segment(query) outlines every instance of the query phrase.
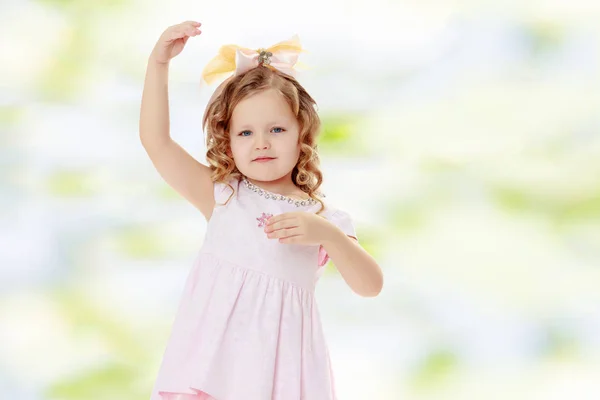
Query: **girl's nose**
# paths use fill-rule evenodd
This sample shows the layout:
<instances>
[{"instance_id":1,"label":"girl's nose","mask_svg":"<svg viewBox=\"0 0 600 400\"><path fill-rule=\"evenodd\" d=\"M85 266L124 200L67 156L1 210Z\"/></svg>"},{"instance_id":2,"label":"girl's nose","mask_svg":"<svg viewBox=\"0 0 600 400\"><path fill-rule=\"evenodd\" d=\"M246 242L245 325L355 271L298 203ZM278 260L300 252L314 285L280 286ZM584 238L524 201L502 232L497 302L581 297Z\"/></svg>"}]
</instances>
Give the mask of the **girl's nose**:
<instances>
[{"instance_id":1,"label":"girl's nose","mask_svg":"<svg viewBox=\"0 0 600 400\"><path fill-rule=\"evenodd\" d=\"M270 146L269 142L266 136L264 135L255 135L256 139L255 144L256 150L261 150L268 149Z\"/></svg>"}]
</instances>

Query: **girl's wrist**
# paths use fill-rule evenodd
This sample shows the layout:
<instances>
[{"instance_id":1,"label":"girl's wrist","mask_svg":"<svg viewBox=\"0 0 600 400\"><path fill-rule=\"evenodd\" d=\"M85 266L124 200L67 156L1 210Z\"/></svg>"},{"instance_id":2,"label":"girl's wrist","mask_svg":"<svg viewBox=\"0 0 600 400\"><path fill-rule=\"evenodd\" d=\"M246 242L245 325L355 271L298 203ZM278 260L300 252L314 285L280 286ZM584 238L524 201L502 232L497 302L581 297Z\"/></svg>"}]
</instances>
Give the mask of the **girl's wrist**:
<instances>
[{"instance_id":1,"label":"girl's wrist","mask_svg":"<svg viewBox=\"0 0 600 400\"><path fill-rule=\"evenodd\" d=\"M334 223L329 222L330 226L321 244L322 246L326 248L338 242L344 238L345 234L340 228L333 224Z\"/></svg>"},{"instance_id":2,"label":"girl's wrist","mask_svg":"<svg viewBox=\"0 0 600 400\"><path fill-rule=\"evenodd\" d=\"M165 61L161 61L157 59L154 55L152 52L148 59L148 64L153 66L164 67L168 67L170 60Z\"/></svg>"}]
</instances>

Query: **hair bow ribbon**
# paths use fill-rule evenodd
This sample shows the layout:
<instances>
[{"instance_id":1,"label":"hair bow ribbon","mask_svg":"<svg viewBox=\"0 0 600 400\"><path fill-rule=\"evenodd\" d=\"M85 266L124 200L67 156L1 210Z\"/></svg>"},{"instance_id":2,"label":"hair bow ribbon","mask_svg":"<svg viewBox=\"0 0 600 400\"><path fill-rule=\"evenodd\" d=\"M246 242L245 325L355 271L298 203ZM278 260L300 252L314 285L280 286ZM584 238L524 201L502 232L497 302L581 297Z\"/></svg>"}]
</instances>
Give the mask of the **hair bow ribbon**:
<instances>
[{"instance_id":1,"label":"hair bow ribbon","mask_svg":"<svg viewBox=\"0 0 600 400\"><path fill-rule=\"evenodd\" d=\"M223 75L228 74L239 75L261 65L277 69L281 72L291 76L295 76L294 66L301 63L297 62L300 52L306 52L301 45L298 36L294 35L291 39L280 42L268 48L255 50L234 45L225 45L221 47L217 55L207 64L202 73L203 80L209 85Z\"/></svg>"}]
</instances>

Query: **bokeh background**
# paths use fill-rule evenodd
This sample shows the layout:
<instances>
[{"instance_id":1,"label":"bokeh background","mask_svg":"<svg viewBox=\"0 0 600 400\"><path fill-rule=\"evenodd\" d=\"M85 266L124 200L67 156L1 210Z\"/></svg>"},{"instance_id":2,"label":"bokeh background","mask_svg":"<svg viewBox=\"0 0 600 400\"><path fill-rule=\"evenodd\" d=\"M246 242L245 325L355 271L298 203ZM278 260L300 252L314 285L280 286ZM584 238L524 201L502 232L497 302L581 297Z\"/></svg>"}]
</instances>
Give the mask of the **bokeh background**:
<instances>
[{"instance_id":1,"label":"bokeh background","mask_svg":"<svg viewBox=\"0 0 600 400\"><path fill-rule=\"evenodd\" d=\"M163 182L143 150L138 137L139 107L147 58L160 33L170 25L191 19L203 22L203 35L191 39L182 54L172 61L170 88L172 137L199 160L205 162L201 115L213 88L199 87L200 71L223 43L263 48L297 33L309 51L302 60L308 67L298 78L317 100L324 123L321 150L327 197L353 215L362 244L380 261L386 277L384 291L376 298L359 298L330 264L316 291L329 343L341 400L599 399L600 395L600 2L593 0L459 0L281 1L1 0L0 15L0 399L140 400L149 398L187 273L201 244L206 225L202 215Z\"/></svg>"}]
</instances>

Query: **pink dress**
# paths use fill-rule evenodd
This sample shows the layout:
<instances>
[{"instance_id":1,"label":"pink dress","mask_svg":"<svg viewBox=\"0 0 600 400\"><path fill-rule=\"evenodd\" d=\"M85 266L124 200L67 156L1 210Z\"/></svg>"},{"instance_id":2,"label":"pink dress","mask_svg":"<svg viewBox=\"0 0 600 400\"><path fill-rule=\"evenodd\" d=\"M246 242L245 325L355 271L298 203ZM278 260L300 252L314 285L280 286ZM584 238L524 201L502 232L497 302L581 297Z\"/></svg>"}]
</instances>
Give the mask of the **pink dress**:
<instances>
[{"instance_id":1,"label":"pink dress","mask_svg":"<svg viewBox=\"0 0 600 400\"><path fill-rule=\"evenodd\" d=\"M235 190L227 205L222 205L233 192L227 185L216 183L214 188L217 204L208 223L204 242L189 273L150 400L336 400L331 362L313 291L328 258L322 247L279 243L277 239L269 239L263 229L268 216L294 211L317 212L321 204L296 204L290 199L261 190L248 182L235 180L230 182ZM357 238L353 224L347 212L331 208L327 205L322 215L348 235Z\"/></svg>"}]
</instances>

